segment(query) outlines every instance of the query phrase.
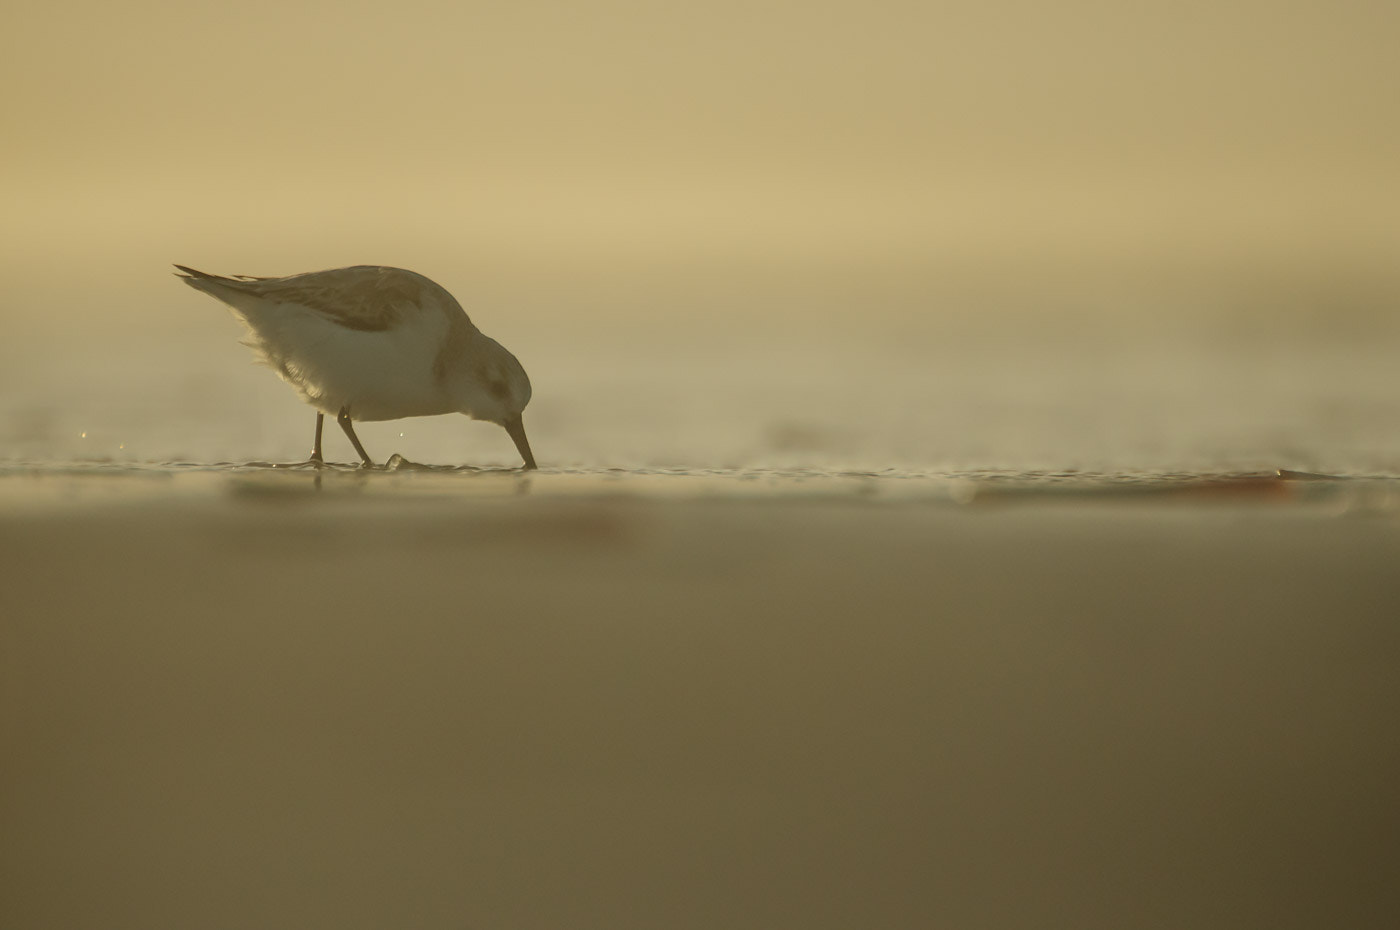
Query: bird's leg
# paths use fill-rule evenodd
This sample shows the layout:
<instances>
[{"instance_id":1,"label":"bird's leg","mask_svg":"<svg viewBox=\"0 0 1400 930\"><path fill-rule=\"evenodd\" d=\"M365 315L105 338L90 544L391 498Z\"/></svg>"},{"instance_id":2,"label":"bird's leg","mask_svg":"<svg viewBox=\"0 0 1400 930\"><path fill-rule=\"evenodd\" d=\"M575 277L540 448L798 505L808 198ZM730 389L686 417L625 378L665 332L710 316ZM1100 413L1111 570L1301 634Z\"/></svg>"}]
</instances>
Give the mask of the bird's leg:
<instances>
[{"instance_id":1,"label":"bird's leg","mask_svg":"<svg viewBox=\"0 0 1400 930\"><path fill-rule=\"evenodd\" d=\"M316 423L313 448L310 459L311 462L319 465L323 463L322 448L322 434L324 414L318 410L316 417Z\"/></svg>"},{"instance_id":2,"label":"bird's leg","mask_svg":"<svg viewBox=\"0 0 1400 930\"><path fill-rule=\"evenodd\" d=\"M344 431L362 460L364 466L372 467L373 463L355 434L348 412L348 408L342 408L338 415L337 421Z\"/></svg>"}]
</instances>

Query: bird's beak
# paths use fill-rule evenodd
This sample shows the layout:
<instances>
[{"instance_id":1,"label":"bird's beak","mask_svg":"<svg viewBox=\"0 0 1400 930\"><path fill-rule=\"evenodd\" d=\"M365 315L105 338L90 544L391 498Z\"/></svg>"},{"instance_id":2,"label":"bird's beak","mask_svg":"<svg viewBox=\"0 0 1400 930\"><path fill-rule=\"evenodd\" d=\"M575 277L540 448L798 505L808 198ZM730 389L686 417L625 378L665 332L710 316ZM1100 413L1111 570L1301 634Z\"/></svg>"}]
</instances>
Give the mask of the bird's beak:
<instances>
[{"instance_id":1,"label":"bird's beak","mask_svg":"<svg viewBox=\"0 0 1400 930\"><path fill-rule=\"evenodd\" d=\"M537 469L523 425L522 417L518 415L502 424L514 442L524 461L524 468L528 470Z\"/></svg>"}]
</instances>

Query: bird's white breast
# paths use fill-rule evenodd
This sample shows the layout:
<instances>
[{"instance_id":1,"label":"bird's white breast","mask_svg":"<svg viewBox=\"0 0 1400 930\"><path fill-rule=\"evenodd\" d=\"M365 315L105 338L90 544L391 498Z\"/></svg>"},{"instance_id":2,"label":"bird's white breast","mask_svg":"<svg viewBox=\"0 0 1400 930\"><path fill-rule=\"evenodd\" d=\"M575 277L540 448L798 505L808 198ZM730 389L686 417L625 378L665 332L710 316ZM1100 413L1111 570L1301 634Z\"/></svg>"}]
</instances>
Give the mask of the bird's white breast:
<instances>
[{"instance_id":1,"label":"bird's white breast","mask_svg":"<svg viewBox=\"0 0 1400 930\"><path fill-rule=\"evenodd\" d=\"M306 402L332 415L347 407L355 420L380 420L445 413L451 410L443 385L434 368L448 329L447 317L433 309L407 313L391 328L369 331L346 328L298 304L265 304L255 312L242 312L257 338L257 347L276 371L296 388Z\"/></svg>"}]
</instances>

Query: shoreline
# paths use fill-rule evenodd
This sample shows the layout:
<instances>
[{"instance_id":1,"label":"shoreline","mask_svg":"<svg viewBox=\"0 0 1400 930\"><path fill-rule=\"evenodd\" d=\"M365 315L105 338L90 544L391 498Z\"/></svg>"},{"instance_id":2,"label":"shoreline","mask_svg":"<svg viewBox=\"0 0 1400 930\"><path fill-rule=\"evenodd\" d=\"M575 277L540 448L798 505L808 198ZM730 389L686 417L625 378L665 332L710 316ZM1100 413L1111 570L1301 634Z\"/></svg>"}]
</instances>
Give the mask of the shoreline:
<instances>
[{"instance_id":1,"label":"shoreline","mask_svg":"<svg viewBox=\"0 0 1400 930\"><path fill-rule=\"evenodd\" d=\"M1393 482L1266 482L1243 493L1003 494L962 502L937 481L791 480L774 492L762 480L543 476L463 475L327 472L318 493L308 475L239 471L139 479L57 476L37 506L13 506L14 487L50 481L0 477L0 738L3 742L0 858L15 926L623 927L627 926L1382 927L1399 902L1386 867L1396 852L1394 707L1400 707L1400 533Z\"/></svg>"}]
</instances>

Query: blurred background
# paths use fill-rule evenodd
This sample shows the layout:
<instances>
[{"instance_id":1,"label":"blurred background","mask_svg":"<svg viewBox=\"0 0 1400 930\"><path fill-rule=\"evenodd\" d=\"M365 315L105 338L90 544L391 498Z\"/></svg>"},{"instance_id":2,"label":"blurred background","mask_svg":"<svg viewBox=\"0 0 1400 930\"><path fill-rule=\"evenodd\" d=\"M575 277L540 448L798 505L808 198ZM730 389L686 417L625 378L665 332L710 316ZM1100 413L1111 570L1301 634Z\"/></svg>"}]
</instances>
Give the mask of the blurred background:
<instances>
[{"instance_id":1,"label":"blurred background","mask_svg":"<svg viewBox=\"0 0 1400 930\"><path fill-rule=\"evenodd\" d=\"M289 460L306 455L313 415L267 372L253 367L227 312L168 276L171 261L225 274L281 275L363 262L408 266L448 287L480 327L519 355L536 385L527 421L542 465L796 466L918 469L1275 467L1392 470L1400 459L1400 135L1396 5L1382 2L1062 3L462 3L197 5L139 1L16 7L0 42L4 97L0 191L0 456L28 460ZM502 431L453 417L365 426L370 453L448 462L513 462Z\"/></svg>"}]
</instances>

